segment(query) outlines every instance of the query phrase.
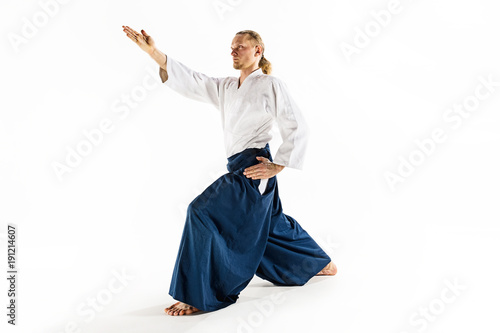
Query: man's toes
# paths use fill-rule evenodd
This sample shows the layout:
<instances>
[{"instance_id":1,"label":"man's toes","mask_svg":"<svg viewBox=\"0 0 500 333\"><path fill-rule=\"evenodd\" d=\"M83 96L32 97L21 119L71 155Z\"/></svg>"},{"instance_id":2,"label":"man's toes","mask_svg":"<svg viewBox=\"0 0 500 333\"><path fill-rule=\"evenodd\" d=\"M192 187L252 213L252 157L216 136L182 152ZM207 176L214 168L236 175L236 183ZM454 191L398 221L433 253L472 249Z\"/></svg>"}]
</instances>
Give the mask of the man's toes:
<instances>
[{"instance_id":1,"label":"man's toes","mask_svg":"<svg viewBox=\"0 0 500 333\"><path fill-rule=\"evenodd\" d=\"M332 261L329 269L329 273L332 275L335 275L337 272L337 267Z\"/></svg>"},{"instance_id":2,"label":"man's toes","mask_svg":"<svg viewBox=\"0 0 500 333\"><path fill-rule=\"evenodd\" d=\"M330 262L327 266L322 269L317 275L329 275L331 276L336 275L337 271L337 269L336 265L332 262Z\"/></svg>"},{"instance_id":3,"label":"man's toes","mask_svg":"<svg viewBox=\"0 0 500 333\"><path fill-rule=\"evenodd\" d=\"M177 302L164 310L167 314L173 316L177 316L188 315L195 312L200 310L193 307L183 303L181 305L181 302Z\"/></svg>"},{"instance_id":4,"label":"man's toes","mask_svg":"<svg viewBox=\"0 0 500 333\"><path fill-rule=\"evenodd\" d=\"M180 310L179 306L180 302L176 302L178 303L173 304L165 309L165 312L169 315L174 315L175 312Z\"/></svg>"},{"instance_id":5,"label":"man's toes","mask_svg":"<svg viewBox=\"0 0 500 333\"><path fill-rule=\"evenodd\" d=\"M165 309L166 311L172 309L176 307L180 302L176 302L178 303L173 304Z\"/></svg>"}]
</instances>

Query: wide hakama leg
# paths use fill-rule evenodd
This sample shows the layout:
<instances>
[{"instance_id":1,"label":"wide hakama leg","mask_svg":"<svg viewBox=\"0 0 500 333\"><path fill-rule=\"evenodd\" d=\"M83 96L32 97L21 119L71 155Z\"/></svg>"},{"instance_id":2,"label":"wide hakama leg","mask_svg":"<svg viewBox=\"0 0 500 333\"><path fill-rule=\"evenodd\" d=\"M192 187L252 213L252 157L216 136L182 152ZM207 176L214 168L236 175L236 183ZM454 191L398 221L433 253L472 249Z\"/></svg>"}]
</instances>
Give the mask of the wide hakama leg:
<instances>
[{"instance_id":1,"label":"wide hakama leg","mask_svg":"<svg viewBox=\"0 0 500 333\"><path fill-rule=\"evenodd\" d=\"M292 217L283 213L281 202L278 192L277 181L278 180L274 179L275 186L274 190L273 213L272 211L270 230L265 251L258 268L256 275L277 285L284 285L288 286L299 285L303 285L314 276L327 266L331 259L306 231L302 228L298 222Z\"/></svg>"},{"instance_id":2,"label":"wide hakama leg","mask_svg":"<svg viewBox=\"0 0 500 333\"><path fill-rule=\"evenodd\" d=\"M227 168L229 172L221 176L190 203L169 290L169 294L175 299L205 311L214 311L235 303L240 293L248 284L255 274L276 284L283 285L302 285L329 263L330 259L294 219L287 215L283 214L278 193L276 176L268 179L264 192L259 191L260 180L253 180L242 174L244 169L258 163L256 156L262 156L272 160L269 144L262 148L249 148L228 158Z\"/></svg>"}]
</instances>

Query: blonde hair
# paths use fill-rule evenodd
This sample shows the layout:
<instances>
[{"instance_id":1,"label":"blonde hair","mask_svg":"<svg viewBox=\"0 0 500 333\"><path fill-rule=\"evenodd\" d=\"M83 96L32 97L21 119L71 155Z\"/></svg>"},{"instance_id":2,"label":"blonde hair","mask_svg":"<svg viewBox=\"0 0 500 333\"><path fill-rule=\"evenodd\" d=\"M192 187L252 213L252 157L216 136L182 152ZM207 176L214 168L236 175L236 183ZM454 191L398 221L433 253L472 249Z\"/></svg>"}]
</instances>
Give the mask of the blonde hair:
<instances>
[{"instance_id":1,"label":"blonde hair","mask_svg":"<svg viewBox=\"0 0 500 333\"><path fill-rule=\"evenodd\" d=\"M236 35L247 35L249 39L253 42L254 46L259 45L261 45L262 49L262 55L258 65L262 70L263 74L271 74L272 68L271 62L268 61L264 56L264 51L265 47L261 37L258 33L252 30L244 30L236 33Z\"/></svg>"}]
</instances>

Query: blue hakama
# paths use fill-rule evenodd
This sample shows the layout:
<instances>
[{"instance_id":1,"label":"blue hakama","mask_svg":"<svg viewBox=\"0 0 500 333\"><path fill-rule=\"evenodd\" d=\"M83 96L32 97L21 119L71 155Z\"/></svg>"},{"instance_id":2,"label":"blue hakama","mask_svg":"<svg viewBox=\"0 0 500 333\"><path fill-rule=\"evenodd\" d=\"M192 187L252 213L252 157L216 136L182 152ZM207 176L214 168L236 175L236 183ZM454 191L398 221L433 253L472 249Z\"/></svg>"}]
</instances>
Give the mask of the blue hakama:
<instances>
[{"instance_id":1,"label":"blue hakama","mask_svg":"<svg viewBox=\"0 0 500 333\"><path fill-rule=\"evenodd\" d=\"M272 160L268 143L264 148L248 148L229 157L227 165L228 172L217 179L190 203L170 286L169 294L175 299L205 311L214 311L235 303L240 293L256 275L277 285L292 286L301 286L319 272L332 260L298 223L294 218L283 213L279 196L276 175L268 180L264 193L259 192L260 179L254 180L243 175L244 169L259 163L255 156L262 156Z\"/></svg>"}]
</instances>

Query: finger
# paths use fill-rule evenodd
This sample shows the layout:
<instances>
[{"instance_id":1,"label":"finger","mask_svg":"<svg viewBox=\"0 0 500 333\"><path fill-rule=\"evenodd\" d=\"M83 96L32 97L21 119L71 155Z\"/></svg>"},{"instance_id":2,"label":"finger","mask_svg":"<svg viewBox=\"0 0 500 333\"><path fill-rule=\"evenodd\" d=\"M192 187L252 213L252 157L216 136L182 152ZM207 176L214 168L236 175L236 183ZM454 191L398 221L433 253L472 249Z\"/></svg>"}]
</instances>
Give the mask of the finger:
<instances>
[{"instance_id":1,"label":"finger","mask_svg":"<svg viewBox=\"0 0 500 333\"><path fill-rule=\"evenodd\" d=\"M146 30L141 30L141 32L142 32L144 36L149 37L151 37L144 31Z\"/></svg>"},{"instance_id":2,"label":"finger","mask_svg":"<svg viewBox=\"0 0 500 333\"><path fill-rule=\"evenodd\" d=\"M252 172L258 169L259 167L259 165L255 165L250 167L249 167L244 170L244 173L247 173Z\"/></svg>"},{"instance_id":3,"label":"finger","mask_svg":"<svg viewBox=\"0 0 500 333\"><path fill-rule=\"evenodd\" d=\"M127 27L124 27L123 30L126 34L132 36L132 37L136 37L137 35L133 30Z\"/></svg>"},{"instance_id":4,"label":"finger","mask_svg":"<svg viewBox=\"0 0 500 333\"><path fill-rule=\"evenodd\" d=\"M137 40L138 38L141 34L138 33L134 30L128 27L126 27L125 30L127 33L131 35Z\"/></svg>"},{"instance_id":5,"label":"finger","mask_svg":"<svg viewBox=\"0 0 500 333\"><path fill-rule=\"evenodd\" d=\"M268 164L273 163L267 158L263 157L259 157L259 161L262 163L264 163Z\"/></svg>"},{"instance_id":6,"label":"finger","mask_svg":"<svg viewBox=\"0 0 500 333\"><path fill-rule=\"evenodd\" d=\"M136 43L138 43L138 39L135 35L134 37L132 34L130 38Z\"/></svg>"},{"instance_id":7,"label":"finger","mask_svg":"<svg viewBox=\"0 0 500 333\"><path fill-rule=\"evenodd\" d=\"M137 42L137 38L134 36L128 33L127 34L127 35L132 41Z\"/></svg>"},{"instance_id":8,"label":"finger","mask_svg":"<svg viewBox=\"0 0 500 333\"><path fill-rule=\"evenodd\" d=\"M256 170L250 173L246 175L248 176L251 177L254 177L259 176L265 173L265 170Z\"/></svg>"},{"instance_id":9,"label":"finger","mask_svg":"<svg viewBox=\"0 0 500 333\"><path fill-rule=\"evenodd\" d=\"M135 34L135 31L129 27L127 26L122 26L124 27L124 31L129 33L133 35Z\"/></svg>"},{"instance_id":10,"label":"finger","mask_svg":"<svg viewBox=\"0 0 500 333\"><path fill-rule=\"evenodd\" d=\"M261 162L257 164L252 166L245 169L243 173L246 175L251 174L254 172L266 172L266 171L271 169L272 167L272 163L265 162Z\"/></svg>"},{"instance_id":11,"label":"finger","mask_svg":"<svg viewBox=\"0 0 500 333\"><path fill-rule=\"evenodd\" d=\"M146 37L141 35L142 34L137 35L133 35L129 34L129 35L133 41L138 42L136 43L140 43L142 41L146 42Z\"/></svg>"},{"instance_id":12,"label":"finger","mask_svg":"<svg viewBox=\"0 0 500 333\"><path fill-rule=\"evenodd\" d=\"M248 169L251 171L263 171L267 170L268 166L268 164L264 163L260 163L258 164L253 166Z\"/></svg>"},{"instance_id":13,"label":"finger","mask_svg":"<svg viewBox=\"0 0 500 333\"><path fill-rule=\"evenodd\" d=\"M254 166L245 171L244 172L245 175L250 176L262 171L264 170L259 166Z\"/></svg>"},{"instance_id":14,"label":"finger","mask_svg":"<svg viewBox=\"0 0 500 333\"><path fill-rule=\"evenodd\" d=\"M128 31L133 34L138 35L138 32L128 26L125 26L125 27L127 30Z\"/></svg>"},{"instance_id":15,"label":"finger","mask_svg":"<svg viewBox=\"0 0 500 333\"><path fill-rule=\"evenodd\" d=\"M250 177L255 174L257 170L250 170L248 171L244 171L244 175L247 175L245 176Z\"/></svg>"}]
</instances>

